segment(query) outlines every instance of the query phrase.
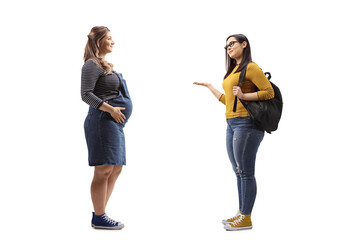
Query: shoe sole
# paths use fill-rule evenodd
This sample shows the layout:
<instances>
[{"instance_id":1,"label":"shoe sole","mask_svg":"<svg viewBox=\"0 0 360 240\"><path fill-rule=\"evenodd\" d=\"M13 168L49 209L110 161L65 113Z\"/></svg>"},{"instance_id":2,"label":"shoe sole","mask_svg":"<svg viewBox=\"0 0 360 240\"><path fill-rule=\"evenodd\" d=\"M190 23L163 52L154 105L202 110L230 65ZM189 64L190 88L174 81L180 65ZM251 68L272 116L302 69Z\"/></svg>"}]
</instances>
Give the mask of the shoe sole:
<instances>
[{"instance_id":1,"label":"shoe sole","mask_svg":"<svg viewBox=\"0 0 360 240\"><path fill-rule=\"evenodd\" d=\"M120 230L125 227L124 226L124 225L119 226L115 227L109 227L101 226L97 226L93 224L90 225L95 229L99 229L114 230Z\"/></svg>"},{"instance_id":2,"label":"shoe sole","mask_svg":"<svg viewBox=\"0 0 360 240\"><path fill-rule=\"evenodd\" d=\"M243 230L247 230L252 229L252 226L242 227L231 227L231 226L228 228L227 229L225 225L224 228L228 231L234 231Z\"/></svg>"}]
</instances>

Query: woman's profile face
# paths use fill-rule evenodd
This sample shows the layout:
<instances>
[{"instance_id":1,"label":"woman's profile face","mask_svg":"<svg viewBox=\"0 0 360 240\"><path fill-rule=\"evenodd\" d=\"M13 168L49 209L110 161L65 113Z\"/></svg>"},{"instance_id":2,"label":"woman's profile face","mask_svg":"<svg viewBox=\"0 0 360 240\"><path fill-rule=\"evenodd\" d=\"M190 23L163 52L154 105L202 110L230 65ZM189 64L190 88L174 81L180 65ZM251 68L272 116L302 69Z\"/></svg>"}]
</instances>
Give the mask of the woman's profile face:
<instances>
[{"instance_id":1,"label":"woman's profile face","mask_svg":"<svg viewBox=\"0 0 360 240\"><path fill-rule=\"evenodd\" d=\"M239 43L235 37L230 37L227 41L226 45L227 47L227 54L228 54L230 58L235 59L241 58L243 53L243 50L246 46L246 42L240 43Z\"/></svg>"},{"instance_id":2,"label":"woman's profile face","mask_svg":"<svg viewBox=\"0 0 360 240\"><path fill-rule=\"evenodd\" d=\"M112 36L110 31L108 31L106 35L103 39L101 43L101 48L100 50L101 54L105 54L104 55L108 53L111 53L113 49L113 45L115 44L113 40L112 41Z\"/></svg>"}]
</instances>

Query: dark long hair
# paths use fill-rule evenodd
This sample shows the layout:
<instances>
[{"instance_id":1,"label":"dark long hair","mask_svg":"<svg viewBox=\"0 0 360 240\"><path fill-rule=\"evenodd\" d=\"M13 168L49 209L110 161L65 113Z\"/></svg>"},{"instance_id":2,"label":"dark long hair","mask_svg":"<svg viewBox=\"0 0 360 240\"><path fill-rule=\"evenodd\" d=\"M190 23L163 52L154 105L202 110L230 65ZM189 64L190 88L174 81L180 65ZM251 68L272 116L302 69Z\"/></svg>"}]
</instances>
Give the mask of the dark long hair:
<instances>
[{"instance_id":1,"label":"dark long hair","mask_svg":"<svg viewBox=\"0 0 360 240\"><path fill-rule=\"evenodd\" d=\"M251 62L252 62L251 51L250 44L246 36L242 34L233 34L235 35L231 35L225 40L227 41L230 37L234 37L239 43L243 43L245 41L247 42L247 46L244 49L241 62L239 67L238 68L235 72L240 72L241 69L246 65ZM224 79L233 71L234 67L236 67L237 64L235 59L231 59L227 53L227 49L225 49L226 61L226 69L227 71L224 77Z\"/></svg>"},{"instance_id":2,"label":"dark long hair","mask_svg":"<svg viewBox=\"0 0 360 240\"><path fill-rule=\"evenodd\" d=\"M85 47L84 58L84 62L85 62L90 59L92 59L97 62L99 66L105 70L106 74L112 73L111 72L113 68L113 64L110 63L106 61L106 60L99 57L100 51L101 48L103 44L103 40L106 35L110 30L106 27L102 26L96 26L91 29L91 30L88 36L88 40Z\"/></svg>"}]
</instances>

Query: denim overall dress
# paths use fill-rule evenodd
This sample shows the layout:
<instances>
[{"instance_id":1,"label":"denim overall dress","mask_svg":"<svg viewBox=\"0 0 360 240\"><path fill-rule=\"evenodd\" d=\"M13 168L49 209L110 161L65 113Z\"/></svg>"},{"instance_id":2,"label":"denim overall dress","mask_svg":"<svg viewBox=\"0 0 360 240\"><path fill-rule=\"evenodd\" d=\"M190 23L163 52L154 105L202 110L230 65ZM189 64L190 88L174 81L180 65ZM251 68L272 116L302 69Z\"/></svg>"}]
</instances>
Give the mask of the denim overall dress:
<instances>
[{"instance_id":1,"label":"denim overall dress","mask_svg":"<svg viewBox=\"0 0 360 240\"><path fill-rule=\"evenodd\" d=\"M99 110L89 106L89 111L84 123L85 134L88 150L88 161L90 166L105 165L126 165L125 137L124 134L123 129L132 112L132 102L127 87L126 82L123 78L122 74L114 72L120 79L119 95L115 98L105 100L108 104L114 107L123 107L127 109L121 111L126 117L125 122L121 123L117 123L111 116L110 113Z\"/></svg>"}]
</instances>

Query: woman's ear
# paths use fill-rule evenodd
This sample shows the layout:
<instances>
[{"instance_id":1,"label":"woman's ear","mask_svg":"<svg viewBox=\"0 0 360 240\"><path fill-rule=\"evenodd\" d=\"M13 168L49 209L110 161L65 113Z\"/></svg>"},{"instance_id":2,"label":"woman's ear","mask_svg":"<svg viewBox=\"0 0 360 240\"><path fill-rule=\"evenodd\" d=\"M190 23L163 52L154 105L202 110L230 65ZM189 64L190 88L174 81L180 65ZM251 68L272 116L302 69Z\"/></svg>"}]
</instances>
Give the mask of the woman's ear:
<instances>
[{"instance_id":1,"label":"woman's ear","mask_svg":"<svg viewBox=\"0 0 360 240\"><path fill-rule=\"evenodd\" d=\"M241 44L241 45L243 49L246 48L247 44L246 40L245 42L244 40Z\"/></svg>"}]
</instances>

